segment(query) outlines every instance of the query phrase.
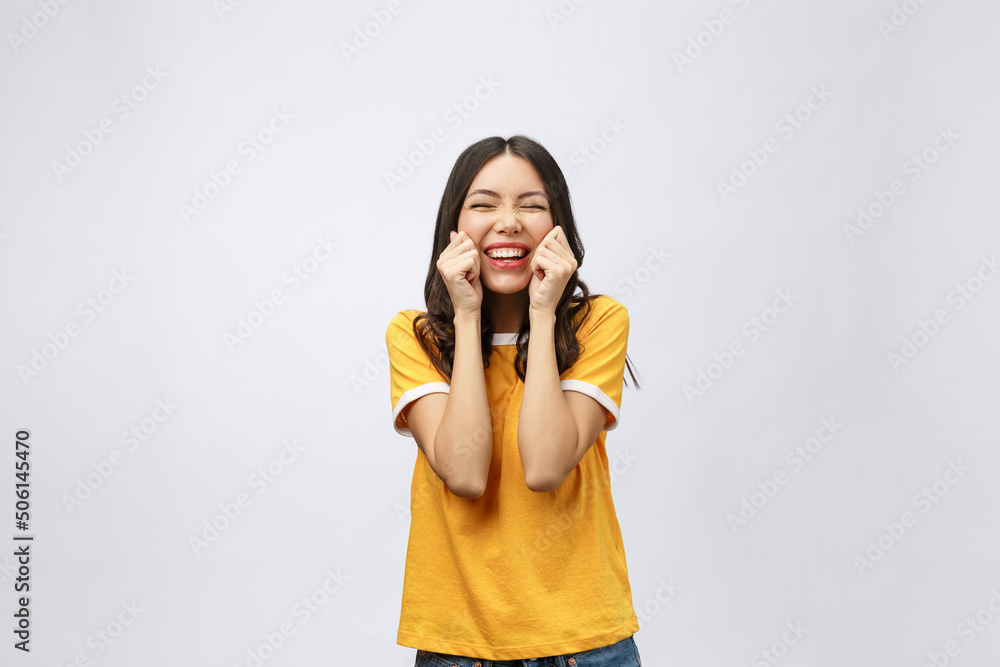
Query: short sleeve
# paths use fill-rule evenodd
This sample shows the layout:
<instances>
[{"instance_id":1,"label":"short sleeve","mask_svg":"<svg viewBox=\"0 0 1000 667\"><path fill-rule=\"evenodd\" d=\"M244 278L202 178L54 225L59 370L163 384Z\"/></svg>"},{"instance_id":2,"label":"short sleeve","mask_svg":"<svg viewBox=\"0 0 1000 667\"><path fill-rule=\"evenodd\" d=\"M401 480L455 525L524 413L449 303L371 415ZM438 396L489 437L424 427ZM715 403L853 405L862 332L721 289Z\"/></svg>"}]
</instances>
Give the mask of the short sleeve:
<instances>
[{"instance_id":1,"label":"short sleeve","mask_svg":"<svg viewBox=\"0 0 1000 667\"><path fill-rule=\"evenodd\" d=\"M393 428L401 435L412 437L412 433L408 427L402 413L405 407L417 399L431 393L449 393L450 387L446 377L439 372L421 346L413 330L413 320L420 311L401 311L391 320L386 333L386 343L388 352Z\"/></svg>"},{"instance_id":2,"label":"short sleeve","mask_svg":"<svg viewBox=\"0 0 1000 667\"><path fill-rule=\"evenodd\" d=\"M622 397L629 325L628 311L625 306L608 296L601 296L591 302L591 310L577 334L581 349L580 355L575 363L560 376L563 391L576 391L592 397L605 408L608 414L604 430L609 431L617 428Z\"/></svg>"}]
</instances>

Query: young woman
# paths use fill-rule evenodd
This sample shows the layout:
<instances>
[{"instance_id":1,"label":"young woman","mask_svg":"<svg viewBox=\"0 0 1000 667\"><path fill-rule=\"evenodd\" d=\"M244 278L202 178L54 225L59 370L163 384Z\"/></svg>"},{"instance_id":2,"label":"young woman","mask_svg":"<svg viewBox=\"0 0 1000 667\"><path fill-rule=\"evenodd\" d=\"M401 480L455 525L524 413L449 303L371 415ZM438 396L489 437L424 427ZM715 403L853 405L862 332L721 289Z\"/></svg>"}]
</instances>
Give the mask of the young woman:
<instances>
[{"instance_id":1,"label":"young woman","mask_svg":"<svg viewBox=\"0 0 1000 667\"><path fill-rule=\"evenodd\" d=\"M427 311L405 310L396 314L386 332L394 426L398 433L415 438L418 450L411 488L411 519L397 644L417 649L415 666L478 667L509 665L596 667L642 665L632 636L639 628L632 601L623 542L612 499L605 434L617 426L626 365L637 387L626 353L629 320L626 307L606 295L591 295L577 273L585 253L574 223L566 180L552 156L538 143L524 136L486 138L466 148L453 167L438 211L432 257L424 288Z\"/></svg>"}]
</instances>

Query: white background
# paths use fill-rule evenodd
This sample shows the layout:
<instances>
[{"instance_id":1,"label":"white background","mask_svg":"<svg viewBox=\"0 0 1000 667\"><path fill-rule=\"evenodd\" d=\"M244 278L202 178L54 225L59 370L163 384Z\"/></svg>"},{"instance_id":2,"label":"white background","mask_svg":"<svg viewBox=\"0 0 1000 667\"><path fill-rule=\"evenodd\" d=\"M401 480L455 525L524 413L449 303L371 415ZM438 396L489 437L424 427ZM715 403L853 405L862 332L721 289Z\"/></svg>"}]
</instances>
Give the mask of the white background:
<instances>
[{"instance_id":1,"label":"white background","mask_svg":"<svg viewBox=\"0 0 1000 667\"><path fill-rule=\"evenodd\" d=\"M394 15L381 3L50 2L7 0L2 9L0 145L0 452L0 606L3 665L245 665L282 623L295 630L264 665L411 665L415 651L395 644L408 525L408 490L417 448L392 430L384 331L398 309L421 308L436 211L450 166L465 147L486 136L525 133L548 147L568 175L586 256L579 273L592 289L625 303L631 316L630 357L641 374L642 390L625 389L620 427L607 438L645 665L922 666L995 666L1000 643L1000 556L997 428L1000 282L988 267L1000 253L997 196L1000 101L1000 6L992 2L841 1L439 3L401 1ZM31 430L31 654L14 650L14 442L17 429ZM841 426L808 462L791 463L826 418ZM267 318L250 315L276 288L284 299ZM284 276L295 264L316 269L297 286ZM314 594L325 602L304 619L298 600ZM240 169L223 188L212 185L229 160ZM222 513L242 492L250 502L230 521ZM237 344L226 341L248 317L258 324ZM118 634L123 603L143 610ZM387 178L402 162L418 164L391 188ZM776 318L771 308L781 289L795 298ZM254 472L269 465L281 472L264 487ZM882 214L852 231L862 207ZM248 136L270 141L249 160ZM313 262L320 238L337 248ZM790 646L786 623L806 628ZM272 463L292 440L299 453ZM690 398L701 371L714 377ZM192 216L196 193L212 194ZM206 540L212 519L226 529ZM744 354L723 359L734 340ZM121 439L136 427L145 440Z\"/></svg>"}]
</instances>

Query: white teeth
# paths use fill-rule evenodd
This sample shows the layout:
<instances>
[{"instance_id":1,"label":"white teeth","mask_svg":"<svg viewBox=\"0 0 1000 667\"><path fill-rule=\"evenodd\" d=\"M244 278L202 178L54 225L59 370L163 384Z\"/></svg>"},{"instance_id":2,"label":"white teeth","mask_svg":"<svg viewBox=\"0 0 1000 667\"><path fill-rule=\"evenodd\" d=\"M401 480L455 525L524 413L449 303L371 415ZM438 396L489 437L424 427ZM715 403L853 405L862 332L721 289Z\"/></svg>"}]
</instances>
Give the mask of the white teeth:
<instances>
[{"instance_id":1,"label":"white teeth","mask_svg":"<svg viewBox=\"0 0 1000 667\"><path fill-rule=\"evenodd\" d=\"M524 249L512 248L503 248L499 249L495 249L488 252L487 255L494 259L505 258L522 257L525 253Z\"/></svg>"}]
</instances>

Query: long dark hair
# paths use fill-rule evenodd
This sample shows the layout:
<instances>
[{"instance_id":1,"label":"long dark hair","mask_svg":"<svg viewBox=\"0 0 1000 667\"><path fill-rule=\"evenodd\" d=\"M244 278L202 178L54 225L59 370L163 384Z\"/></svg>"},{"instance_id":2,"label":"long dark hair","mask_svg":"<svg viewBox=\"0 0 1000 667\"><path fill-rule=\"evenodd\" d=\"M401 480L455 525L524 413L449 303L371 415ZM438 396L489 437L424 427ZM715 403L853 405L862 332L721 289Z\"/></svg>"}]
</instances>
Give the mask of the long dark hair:
<instances>
[{"instance_id":1,"label":"long dark hair","mask_svg":"<svg viewBox=\"0 0 1000 667\"><path fill-rule=\"evenodd\" d=\"M592 295L578 274L584 258L584 248L574 223L568 186L561 170L551 154L539 143L523 135L517 135L506 139L496 136L481 140L467 147L457 159L446 184L437 215L430 265L425 281L424 294L427 312L419 314L413 321L414 333L436 368L447 378L451 379L455 349L454 308L448 291L436 266L437 259L450 243L450 231L457 231L458 217L472 182L487 161L502 154L524 158L534 166L544 184L553 218L553 225L561 225L579 266L567 283L555 311L556 319L554 331L555 349L560 376L576 362L580 352L576 334L591 308L591 300L603 295ZM515 370L521 381L525 380L530 322L525 312L516 346ZM484 298L481 313L481 341L485 369L489 366L495 323ZM636 388L640 387L626 354L626 364Z\"/></svg>"}]
</instances>

